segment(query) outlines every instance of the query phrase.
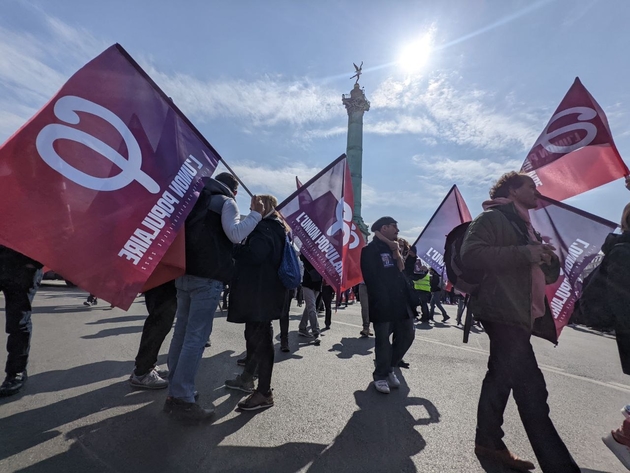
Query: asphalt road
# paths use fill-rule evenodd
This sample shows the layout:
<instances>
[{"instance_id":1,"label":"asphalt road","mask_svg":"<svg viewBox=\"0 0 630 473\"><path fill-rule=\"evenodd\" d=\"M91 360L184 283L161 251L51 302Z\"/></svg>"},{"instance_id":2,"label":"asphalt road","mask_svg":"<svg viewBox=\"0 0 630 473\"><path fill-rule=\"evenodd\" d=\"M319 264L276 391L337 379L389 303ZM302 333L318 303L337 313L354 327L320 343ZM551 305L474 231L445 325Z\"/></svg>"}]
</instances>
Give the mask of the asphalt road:
<instances>
[{"instance_id":1,"label":"asphalt road","mask_svg":"<svg viewBox=\"0 0 630 473\"><path fill-rule=\"evenodd\" d=\"M468 345L461 344L462 331L453 324L436 324L416 331L416 339L405 359L412 365L401 373L402 387L386 396L375 391L370 382L373 365L373 339L359 339L360 317L358 303L334 313L332 330L323 333L321 346L298 346L297 327L300 308L292 306L291 353L277 351L273 382L275 406L265 411L240 413L233 410L243 396L223 388L224 381L240 371L235 362L244 352L243 326L226 323L226 312L217 312L211 348L206 349L196 381L203 405L214 404L218 413L214 423L198 426L182 426L161 412L166 391L134 391L128 384L146 313L143 298L139 297L127 313L103 303L89 308L82 305L87 293L55 283L43 285L36 297L33 318L34 329L27 387L15 397L0 399L0 471L5 472L307 472L501 472L492 465L481 465L473 453L476 406L487 359L488 340L484 333L473 333ZM621 373L614 339L575 328L566 328L557 347L536 338L534 348L547 381L552 419L582 470L591 473L627 471L601 441L601 436L622 423L620 408L630 400L630 380ZM505 415L506 444L520 456L535 460L514 404L511 400ZM160 360L164 365L170 335L162 348ZM4 363L6 355L2 350L0 362ZM454 316L454 305L446 308Z\"/></svg>"}]
</instances>

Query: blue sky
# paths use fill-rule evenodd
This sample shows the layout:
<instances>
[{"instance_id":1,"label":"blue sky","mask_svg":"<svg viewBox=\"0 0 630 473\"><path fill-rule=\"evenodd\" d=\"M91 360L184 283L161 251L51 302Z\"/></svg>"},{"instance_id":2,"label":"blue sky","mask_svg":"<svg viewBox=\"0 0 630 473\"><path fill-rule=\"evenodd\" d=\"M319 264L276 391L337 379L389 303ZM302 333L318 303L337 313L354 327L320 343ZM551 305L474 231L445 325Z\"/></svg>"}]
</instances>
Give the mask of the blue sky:
<instances>
[{"instance_id":1,"label":"blue sky","mask_svg":"<svg viewBox=\"0 0 630 473\"><path fill-rule=\"evenodd\" d=\"M607 113L616 144L627 163L630 159L630 66L626 57L630 47L630 3L626 0L561 0L333 1L173 1L0 0L0 142L6 139L35 113L77 69L115 42L120 43L182 109L242 179L255 193L273 193L282 201L295 187L295 174L304 182L345 150L347 118L340 96L352 89L353 62L364 62L363 86L372 109L364 116L363 218L369 223L386 213L400 221L401 235L415 239L453 183L458 185L473 215L478 213L492 183L502 172L517 169L577 75ZM568 203L615 221L630 198L621 180L571 199ZM425 37L432 47L425 66L409 73L398 60L405 46ZM250 201L240 196L239 205L245 212Z\"/></svg>"}]
</instances>

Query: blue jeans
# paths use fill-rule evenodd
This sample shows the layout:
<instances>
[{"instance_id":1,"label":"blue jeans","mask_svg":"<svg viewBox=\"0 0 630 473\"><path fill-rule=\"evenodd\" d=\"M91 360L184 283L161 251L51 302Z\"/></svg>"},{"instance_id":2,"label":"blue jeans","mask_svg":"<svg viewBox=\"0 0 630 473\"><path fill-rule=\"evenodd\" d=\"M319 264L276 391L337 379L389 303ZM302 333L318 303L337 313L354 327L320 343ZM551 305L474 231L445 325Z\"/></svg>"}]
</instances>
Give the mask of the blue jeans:
<instances>
[{"instance_id":1,"label":"blue jeans","mask_svg":"<svg viewBox=\"0 0 630 473\"><path fill-rule=\"evenodd\" d=\"M176 279L175 283L177 290L177 303L176 322L168 356L169 378L169 395L190 403L194 403L195 378L205 345L212 331L213 321L223 288L223 283L215 280L188 275L184 275Z\"/></svg>"}]
</instances>

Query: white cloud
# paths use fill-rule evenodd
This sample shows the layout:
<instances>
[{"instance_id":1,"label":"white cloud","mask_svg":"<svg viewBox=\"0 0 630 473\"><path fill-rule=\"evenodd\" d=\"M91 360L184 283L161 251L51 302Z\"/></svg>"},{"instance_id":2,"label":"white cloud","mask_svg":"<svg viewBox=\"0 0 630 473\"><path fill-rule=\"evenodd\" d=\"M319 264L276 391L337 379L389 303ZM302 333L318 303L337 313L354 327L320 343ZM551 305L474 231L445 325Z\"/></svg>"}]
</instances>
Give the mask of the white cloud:
<instances>
[{"instance_id":1,"label":"white cloud","mask_svg":"<svg viewBox=\"0 0 630 473\"><path fill-rule=\"evenodd\" d=\"M422 172L421 176L427 179L439 178L441 182L446 181L461 184L476 186L493 183L499 177L504 173L514 170L519 170L522 164L522 160L513 159L509 159L502 161L493 161L488 159L470 160L465 159L461 160L456 160L445 157L431 157L423 155L417 155L412 158L414 163L419 167Z\"/></svg>"},{"instance_id":2,"label":"white cloud","mask_svg":"<svg viewBox=\"0 0 630 473\"><path fill-rule=\"evenodd\" d=\"M490 92L469 87L457 88L449 78L441 76L427 82L420 79L397 81L391 78L383 82L372 95L371 102L374 111L381 111L384 115L396 113L397 117L389 121L382 121L372 128L366 126L366 131L384 134L401 133L411 133L428 136L460 145L493 150L502 150L509 148L523 150L528 149L536 139L538 124L530 110L524 110L522 104L517 104L512 100L499 99ZM507 111L499 111L490 103L494 103Z\"/></svg>"}]
</instances>

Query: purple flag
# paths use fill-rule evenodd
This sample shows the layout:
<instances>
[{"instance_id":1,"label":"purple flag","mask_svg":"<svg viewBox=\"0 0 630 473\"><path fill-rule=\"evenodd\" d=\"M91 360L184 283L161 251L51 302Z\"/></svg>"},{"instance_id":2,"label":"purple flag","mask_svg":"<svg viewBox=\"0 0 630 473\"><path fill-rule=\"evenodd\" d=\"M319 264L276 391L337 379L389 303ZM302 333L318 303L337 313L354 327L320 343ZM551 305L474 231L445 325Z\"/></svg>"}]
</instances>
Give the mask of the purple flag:
<instances>
[{"instance_id":1,"label":"purple flag","mask_svg":"<svg viewBox=\"0 0 630 473\"><path fill-rule=\"evenodd\" d=\"M359 283L362 279L360 268L360 253L365 244L364 237L352 221L354 203L351 178L345 154L334 161L280 204L277 208L293 231L293 235L302 253L327 282L339 293Z\"/></svg>"},{"instance_id":2,"label":"purple flag","mask_svg":"<svg viewBox=\"0 0 630 473\"><path fill-rule=\"evenodd\" d=\"M423 230L414 244L417 250L417 256L441 274L444 269L444 251L446 236L457 226L461 224L472 220L470 213L465 202L456 185L453 185L440 205Z\"/></svg>"},{"instance_id":3,"label":"purple flag","mask_svg":"<svg viewBox=\"0 0 630 473\"><path fill-rule=\"evenodd\" d=\"M581 296L582 284L581 275L590 262L596 257L607 235L617 228L617 224L563 203L541 196L539 200L539 206L530 212L532 225L541 235L546 243L550 243L556 247L556 253L559 257L561 269L560 276L557 282L547 286L546 293L554 319L558 336L572 315L575 302Z\"/></svg>"}]
</instances>

